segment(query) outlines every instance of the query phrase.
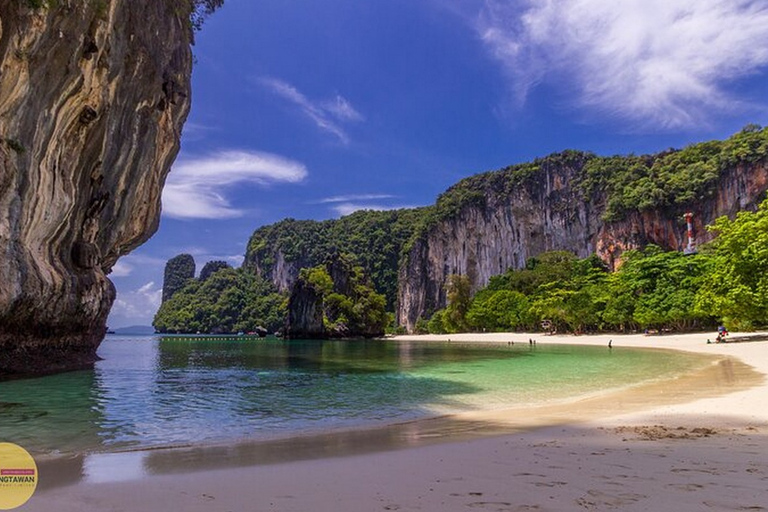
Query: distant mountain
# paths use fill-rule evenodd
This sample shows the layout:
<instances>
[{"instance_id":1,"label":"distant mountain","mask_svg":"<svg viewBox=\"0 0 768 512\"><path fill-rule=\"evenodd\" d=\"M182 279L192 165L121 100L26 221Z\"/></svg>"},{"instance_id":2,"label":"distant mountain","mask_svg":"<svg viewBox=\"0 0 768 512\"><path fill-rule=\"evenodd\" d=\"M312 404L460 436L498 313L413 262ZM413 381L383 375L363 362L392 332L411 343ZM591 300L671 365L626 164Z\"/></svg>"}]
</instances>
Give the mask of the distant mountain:
<instances>
[{"instance_id":1,"label":"distant mountain","mask_svg":"<svg viewBox=\"0 0 768 512\"><path fill-rule=\"evenodd\" d=\"M131 326L125 327L110 330L116 334L120 334L127 335L125 334L141 335L154 334L155 332L154 327L145 325L135 325Z\"/></svg>"}]
</instances>

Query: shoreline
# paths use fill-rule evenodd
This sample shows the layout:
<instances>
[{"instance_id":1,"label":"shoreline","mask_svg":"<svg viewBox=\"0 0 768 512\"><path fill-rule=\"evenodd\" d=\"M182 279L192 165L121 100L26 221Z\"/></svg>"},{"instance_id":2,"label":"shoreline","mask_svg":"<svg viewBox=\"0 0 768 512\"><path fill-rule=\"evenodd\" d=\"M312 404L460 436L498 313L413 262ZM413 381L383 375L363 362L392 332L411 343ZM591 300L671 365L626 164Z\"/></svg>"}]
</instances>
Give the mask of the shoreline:
<instances>
[{"instance_id":1,"label":"shoreline","mask_svg":"<svg viewBox=\"0 0 768 512\"><path fill-rule=\"evenodd\" d=\"M480 507L471 503L509 503L511 508L495 504L497 510L531 510L549 505L551 510L569 509L579 499L603 504L626 500L601 490L572 497L572 484L534 485L524 499L482 500L476 493L444 492L438 501L425 501L429 492L408 498L412 482L407 476L419 467L418 480L430 480L433 494L439 474L453 473L457 481L476 479L489 490L480 494L501 495L524 480L544 480L562 470L531 472L539 463L542 450L561 467L568 467L575 455L589 460L600 446L631 444L663 444L665 450L682 450L688 458L705 460L728 451L737 462L745 457L733 449L752 444L768 449L768 384L768 342L706 343L715 334L556 336L520 333L434 335L394 337L394 341L445 340L464 342L528 343L530 337L541 343L606 345L612 339L612 351L627 347L672 349L711 355L720 359L688 388L692 393L681 397L670 392L670 383L653 384L565 404L554 405L534 416L540 421L521 421L523 410L483 411L405 423L383 428L355 430L261 443L109 454L52 461L41 466L41 488L21 510L93 510L115 507L129 509L178 508L172 498L183 500L185 511L261 505L264 510L356 510L407 509L419 502L429 510L460 510ZM737 485L744 487L745 477L761 490L768 485L768 455L749 456L754 471L741 475ZM520 476L508 479L487 476L492 469L509 464L517 468ZM711 445L701 446L704 438L717 440L717 451L702 458L694 453ZM662 460L648 460L648 455L631 458L635 462L657 472ZM535 490L560 488L559 492L538 504ZM569 480L581 480L589 472L598 472L603 462L596 459L583 476L568 475ZM306 481L289 493L293 473L305 474ZM353 493L344 483L356 480L366 473L373 481L359 482ZM514 460L493 455L512 449L516 452ZM647 485L639 481L628 484L630 494ZM271 482L269 486L248 486L250 480ZM244 485L237 492L230 487L234 481ZM722 491L709 497L722 500ZM737 377L740 385L729 388ZM673 488L668 498L679 493Z\"/></svg>"}]
</instances>

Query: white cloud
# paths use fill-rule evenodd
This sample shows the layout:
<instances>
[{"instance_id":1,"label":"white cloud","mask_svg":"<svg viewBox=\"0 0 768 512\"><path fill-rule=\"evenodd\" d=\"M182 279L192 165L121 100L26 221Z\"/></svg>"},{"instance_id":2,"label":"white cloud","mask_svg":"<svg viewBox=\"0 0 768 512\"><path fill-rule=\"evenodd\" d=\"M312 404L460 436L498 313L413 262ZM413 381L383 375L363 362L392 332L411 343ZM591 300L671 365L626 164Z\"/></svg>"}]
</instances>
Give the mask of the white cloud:
<instances>
[{"instance_id":1,"label":"white cloud","mask_svg":"<svg viewBox=\"0 0 768 512\"><path fill-rule=\"evenodd\" d=\"M157 286L152 280L137 289L126 292L119 293L113 305L110 315L110 322L115 322L120 326L129 325L133 323L138 324L143 324L150 323L161 303L162 295L162 288Z\"/></svg>"},{"instance_id":2,"label":"white cloud","mask_svg":"<svg viewBox=\"0 0 768 512\"><path fill-rule=\"evenodd\" d=\"M511 78L513 91L522 103L531 89L540 83L554 85L573 94L570 100L575 106L592 109L640 124L676 128L705 123L714 114L755 107L741 102L727 91L725 86L764 70L768 64L768 4L763 0L488 0L477 25L480 37Z\"/></svg>"},{"instance_id":3,"label":"white cloud","mask_svg":"<svg viewBox=\"0 0 768 512\"><path fill-rule=\"evenodd\" d=\"M394 198L395 196L388 194L355 194L351 195L347 195L335 196L322 199L316 202L319 204L336 203L345 202L367 200L381 199L385 199Z\"/></svg>"},{"instance_id":4,"label":"white cloud","mask_svg":"<svg viewBox=\"0 0 768 512\"><path fill-rule=\"evenodd\" d=\"M350 122L361 121L365 118L354 108L350 102L338 94L333 100L316 102L309 99L292 85L278 79L266 77L259 80L262 85L272 92L300 108L303 114L309 118L318 128L335 136L342 144L348 144L350 140L348 135L339 124L343 122Z\"/></svg>"},{"instance_id":5,"label":"white cloud","mask_svg":"<svg viewBox=\"0 0 768 512\"><path fill-rule=\"evenodd\" d=\"M322 109L336 117L338 119L344 121L362 121L364 118L359 112L354 109L350 102L338 94L335 99L331 101L323 102Z\"/></svg>"},{"instance_id":6,"label":"white cloud","mask_svg":"<svg viewBox=\"0 0 768 512\"><path fill-rule=\"evenodd\" d=\"M110 274L111 277L126 277L130 275L133 270L133 266L130 265L121 260L115 263Z\"/></svg>"},{"instance_id":7,"label":"white cloud","mask_svg":"<svg viewBox=\"0 0 768 512\"><path fill-rule=\"evenodd\" d=\"M211 131L217 130L217 128L198 123L187 121L183 127L183 136L185 141L190 142L204 139Z\"/></svg>"},{"instance_id":8,"label":"white cloud","mask_svg":"<svg viewBox=\"0 0 768 512\"><path fill-rule=\"evenodd\" d=\"M226 254L216 253L205 247L193 246L189 247L184 247L173 252L180 254L182 253L192 255L195 260L198 273L208 261L225 261L234 267L239 267L242 263L244 259L244 254Z\"/></svg>"},{"instance_id":9,"label":"white cloud","mask_svg":"<svg viewBox=\"0 0 768 512\"><path fill-rule=\"evenodd\" d=\"M342 202L332 207L332 210L336 212L339 216L344 216L360 210L367 210L382 211L399 209L404 208L409 208L409 206L398 206L375 204L370 204L347 202Z\"/></svg>"},{"instance_id":10,"label":"white cloud","mask_svg":"<svg viewBox=\"0 0 768 512\"><path fill-rule=\"evenodd\" d=\"M244 211L233 206L225 194L232 186L245 184L266 185L276 182L296 183L302 181L307 175L307 169L303 164L274 154L251 151L223 151L206 156L182 159L175 164L163 190L163 214L175 218L195 218L218 219L238 217L243 215Z\"/></svg>"}]
</instances>

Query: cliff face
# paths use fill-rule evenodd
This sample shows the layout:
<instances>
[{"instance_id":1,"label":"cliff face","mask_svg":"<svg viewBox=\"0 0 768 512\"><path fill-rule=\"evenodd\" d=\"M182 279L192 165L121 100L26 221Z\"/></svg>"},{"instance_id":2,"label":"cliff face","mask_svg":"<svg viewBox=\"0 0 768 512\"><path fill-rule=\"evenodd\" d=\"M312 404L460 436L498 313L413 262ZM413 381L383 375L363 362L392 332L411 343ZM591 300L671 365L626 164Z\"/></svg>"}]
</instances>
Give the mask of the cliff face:
<instances>
[{"instance_id":1,"label":"cliff face","mask_svg":"<svg viewBox=\"0 0 768 512\"><path fill-rule=\"evenodd\" d=\"M0 375L69 369L90 365L105 331L105 321L114 297L114 287L106 276L119 258L146 240L157 229L162 185L178 150L181 128L190 107L189 80L191 73L189 10L187 3L150 0L102 0L98 2L56 2L54 7L31 10L24 1L0 2L0 226Z\"/></svg>"},{"instance_id":2,"label":"cliff face","mask_svg":"<svg viewBox=\"0 0 768 512\"><path fill-rule=\"evenodd\" d=\"M323 293L317 291L313 285L299 277L294 284L288 305L288 314L284 334L287 339L323 339L327 337L323 321Z\"/></svg>"},{"instance_id":3,"label":"cliff face","mask_svg":"<svg viewBox=\"0 0 768 512\"><path fill-rule=\"evenodd\" d=\"M420 317L426 318L446 303L445 283L450 274L468 275L474 291L486 285L491 276L503 273L509 268L523 268L527 259L545 251L568 250L583 258L595 252L612 268L617 264L623 251L651 244L670 250L681 250L687 243L686 226L682 216L687 210L693 213L697 243L709 241L713 237L704 227L723 215L733 216L740 210L755 209L768 187L768 163L764 160L756 164L736 166L722 173L716 187L715 197L685 206L629 212L623 220L604 222L605 196L600 193L587 198L578 184L581 174L580 166L544 166L509 192L486 189L484 204L464 206L457 214L437 223L416 239L400 267L398 294L398 322L411 332Z\"/></svg>"}]
</instances>

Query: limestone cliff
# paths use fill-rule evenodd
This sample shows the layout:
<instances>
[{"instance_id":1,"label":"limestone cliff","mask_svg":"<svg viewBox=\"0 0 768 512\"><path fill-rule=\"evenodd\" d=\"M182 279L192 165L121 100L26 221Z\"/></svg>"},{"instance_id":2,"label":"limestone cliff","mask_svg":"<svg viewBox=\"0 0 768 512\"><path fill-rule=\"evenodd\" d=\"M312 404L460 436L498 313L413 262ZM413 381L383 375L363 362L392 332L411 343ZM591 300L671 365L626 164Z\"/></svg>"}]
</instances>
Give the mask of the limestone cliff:
<instances>
[{"instance_id":1,"label":"limestone cliff","mask_svg":"<svg viewBox=\"0 0 768 512\"><path fill-rule=\"evenodd\" d=\"M295 282L289 299L287 316L284 334L287 339L323 339L327 337L323 320L323 293L305 279L299 276Z\"/></svg>"},{"instance_id":2,"label":"limestone cliff","mask_svg":"<svg viewBox=\"0 0 768 512\"><path fill-rule=\"evenodd\" d=\"M399 323L411 332L419 318L427 318L436 310L445 306L446 298L445 284L450 274L468 275L474 292L487 284L491 276L503 273L509 268L523 268L527 259L546 251L568 250L583 258L595 253L612 267L618 264L622 251L651 244L670 250L681 250L687 242L684 214L690 210L694 215L695 232L698 243L710 240L712 236L704 227L723 215L734 216L737 211L756 208L768 188L768 162L764 159L754 163L743 163L724 169L711 186L711 196L657 208L630 210L619 220L606 220L606 191L599 189L590 194L581 185L585 178L584 164L590 159L576 157L564 165L549 165L546 161L512 187L496 186L493 177L484 181L479 201L467 202L453 214L432 224L417 237L406 254L400 268L397 317Z\"/></svg>"},{"instance_id":3,"label":"limestone cliff","mask_svg":"<svg viewBox=\"0 0 768 512\"><path fill-rule=\"evenodd\" d=\"M153 0L50 1L47 7L32 9L26 0L5 0L0 3L0 239L0 375L71 369L91 364L105 332L105 321L116 292L107 276L118 258L142 243L157 229L162 185L178 150L181 128L190 107L190 3Z\"/></svg>"}]
</instances>

